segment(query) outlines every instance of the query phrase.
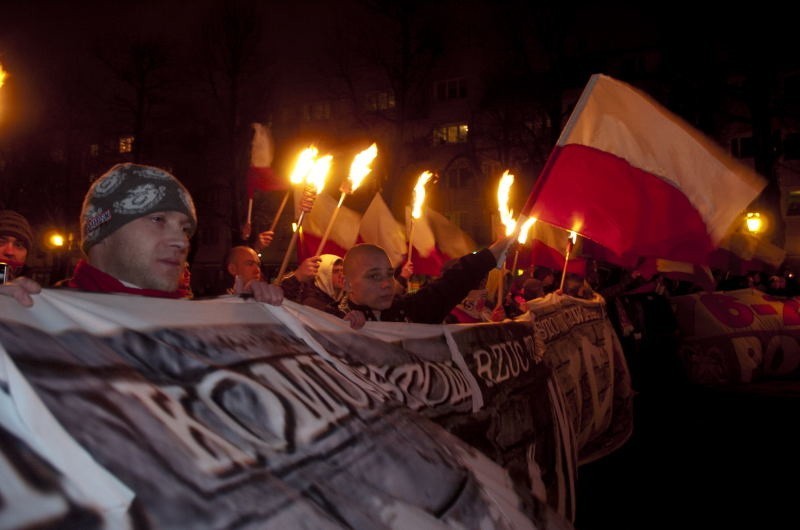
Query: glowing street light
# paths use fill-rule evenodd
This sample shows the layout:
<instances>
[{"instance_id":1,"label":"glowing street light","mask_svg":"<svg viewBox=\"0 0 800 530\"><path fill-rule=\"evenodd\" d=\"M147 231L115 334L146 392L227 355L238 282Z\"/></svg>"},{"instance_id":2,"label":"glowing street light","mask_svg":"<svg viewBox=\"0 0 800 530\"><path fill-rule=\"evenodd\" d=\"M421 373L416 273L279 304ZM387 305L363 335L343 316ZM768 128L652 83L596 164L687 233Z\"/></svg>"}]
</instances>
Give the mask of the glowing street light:
<instances>
[{"instance_id":1,"label":"glowing street light","mask_svg":"<svg viewBox=\"0 0 800 530\"><path fill-rule=\"evenodd\" d=\"M49 239L49 243L55 248L60 248L64 246L65 240L65 238L60 234L56 233L51 235Z\"/></svg>"},{"instance_id":2,"label":"glowing street light","mask_svg":"<svg viewBox=\"0 0 800 530\"><path fill-rule=\"evenodd\" d=\"M763 231L764 227L764 221L761 216L760 212L747 212L745 219L745 225L748 231L752 234L757 234Z\"/></svg>"}]
</instances>

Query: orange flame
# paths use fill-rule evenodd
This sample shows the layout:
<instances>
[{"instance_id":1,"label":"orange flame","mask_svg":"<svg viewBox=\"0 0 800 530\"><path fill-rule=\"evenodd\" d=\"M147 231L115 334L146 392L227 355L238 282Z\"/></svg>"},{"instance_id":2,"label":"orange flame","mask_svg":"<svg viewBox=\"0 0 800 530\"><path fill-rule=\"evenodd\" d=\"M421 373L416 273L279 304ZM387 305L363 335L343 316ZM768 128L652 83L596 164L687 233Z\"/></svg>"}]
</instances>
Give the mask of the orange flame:
<instances>
[{"instance_id":1,"label":"orange flame","mask_svg":"<svg viewBox=\"0 0 800 530\"><path fill-rule=\"evenodd\" d=\"M513 184L515 176L506 170L503 174L500 180L497 191L498 209L501 221L505 227L505 235L507 236L512 234L516 226L516 222L513 218L513 213L508 207L508 201L510 189Z\"/></svg>"},{"instance_id":2,"label":"orange flame","mask_svg":"<svg viewBox=\"0 0 800 530\"><path fill-rule=\"evenodd\" d=\"M342 193L353 193L360 185L363 180L372 170L370 166L377 155L377 146L374 142L370 147L359 153L355 156L351 164L348 179L341 189Z\"/></svg>"},{"instance_id":3,"label":"orange flame","mask_svg":"<svg viewBox=\"0 0 800 530\"><path fill-rule=\"evenodd\" d=\"M2 64L0 64L0 86L1 88L4 84L5 79L8 75L8 74L3 68Z\"/></svg>"},{"instance_id":4,"label":"orange flame","mask_svg":"<svg viewBox=\"0 0 800 530\"><path fill-rule=\"evenodd\" d=\"M306 182L316 188L317 195L323 191L326 181L327 175L330 169L332 161L332 155L326 155L316 159L311 169L306 178Z\"/></svg>"},{"instance_id":5,"label":"orange flame","mask_svg":"<svg viewBox=\"0 0 800 530\"><path fill-rule=\"evenodd\" d=\"M519 244L524 245L527 241L529 232L531 227L536 223L537 219L533 217L529 218L522 224L518 238Z\"/></svg>"},{"instance_id":6,"label":"orange flame","mask_svg":"<svg viewBox=\"0 0 800 530\"><path fill-rule=\"evenodd\" d=\"M314 166L315 161L317 157L318 151L316 147L312 145L303 150L298 157L297 161L290 177L290 182L293 184L299 184L304 182Z\"/></svg>"},{"instance_id":7,"label":"orange flame","mask_svg":"<svg viewBox=\"0 0 800 530\"><path fill-rule=\"evenodd\" d=\"M429 171L424 171L419 177L413 191L413 199L412 218L419 219L422 214L422 207L425 197L425 186L432 177L434 175Z\"/></svg>"}]
</instances>

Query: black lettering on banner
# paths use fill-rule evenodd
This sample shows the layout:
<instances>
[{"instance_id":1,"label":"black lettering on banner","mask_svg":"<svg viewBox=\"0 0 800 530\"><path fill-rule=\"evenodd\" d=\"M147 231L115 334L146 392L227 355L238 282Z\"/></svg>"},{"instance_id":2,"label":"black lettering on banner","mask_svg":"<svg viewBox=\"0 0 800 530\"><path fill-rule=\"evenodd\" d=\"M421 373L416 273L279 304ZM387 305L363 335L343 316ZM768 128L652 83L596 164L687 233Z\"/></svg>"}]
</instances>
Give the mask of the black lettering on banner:
<instances>
[{"instance_id":1,"label":"black lettering on banner","mask_svg":"<svg viewBox=\"0 0 800 530\"><path fill-rule=\"evenodd\" d=\"M327 433L340 420L352 414L350 409L337 399L314 378L301 369L291 370L290 366L297 363L296 358L282 361L283 368L289 368L292 377L270 364L262 363L251 366L250 370L274 391L280 395L286 400L293 415L295 430L291 437L293 446L297 443L307 443Z\"/></svg>"},{"instance_id":2,"label":"black lettering on banner","mask_svg":"<svg viewBox=\"0 0 800 530\"><path fill-rule=\"evenodd\" d=\"M489 351L482 349L475 350L472 354L475 361L477 375L489 384L497 384L519 376L521 373L530 371L533 348L533 339L526 336L522 344L517 340L511 340L489 345Z\"/></svg>"},{"instance_id":3,"label":"black lettering on banner","mask_svg":"<svg viewBox=\"0 0 800 530\"><path fill-rule=\"evenodd\" d=\"M565 307L558 311L543 315L537 315L533 322L535 332L541 337L544 342L549 342L564 334L569 333L574 326L587 322L600 320L604 318L601 306L597 305L586 306L576 304L576 305Z\"/></svg>"},{"instance_id":4,"label":"black lettering on banner","mask_svg":"<svg viewBox=\"0 0 800 530\"><path fill-rule=\"evenodd\" d=\"M185 390L179 387L156 387L151 384L131 381L110 381L111 386L121 393L135 398L140 402L173 433L180 442L191 452L199 468L208 473L221 474L232 469L238 465L248 465L255 462L255 455L247 453L205 426L188 414L181 402L182 398L186 396Z\"/></svg>"},{"instance_id":5,"label":"black lettering on banner","mask_svg":"<svg viewBox=\"0 0 800 530\"><path fill-rule=\"evenodd\" d=\"M403 390L407 398L406 406L418 411L424 407L434 407L444 404L455 404L472 398L468 382L462 373L449 364L445 363L424 362L419 364L407 364L396 367L390 372L389 377L390 382Z\"/></svg>"},{"instance_id":6,"label":"black lettering on banner","mask_svg":"<svg viewBox=\"0 0 800 530\"><path fill-rule=\"evenodd\" d=\"M229 428L245 440L258 447L274 450L284 450L288 446L285 431L287 414L280 396L251 377L228 370L217 370L204 377L197 386L197 394L201 401ZM268 413L261 414L251 410L249 416L261 420L257 425L253 422L246 422L242 415L232 415L225 406L225 396L243 389L250 392L255 397L260 409ZM242 396L237 394L240 401Z\"/></svg>"}]
</instances>

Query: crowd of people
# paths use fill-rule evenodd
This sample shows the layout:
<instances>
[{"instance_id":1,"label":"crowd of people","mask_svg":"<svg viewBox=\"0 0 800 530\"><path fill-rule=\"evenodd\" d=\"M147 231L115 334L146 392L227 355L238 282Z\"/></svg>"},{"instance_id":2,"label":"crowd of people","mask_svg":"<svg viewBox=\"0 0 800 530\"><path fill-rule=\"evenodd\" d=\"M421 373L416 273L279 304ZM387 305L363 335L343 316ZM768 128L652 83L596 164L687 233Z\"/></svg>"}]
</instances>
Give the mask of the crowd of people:
<instances>
[{"instance_id":1,"label":"crowd of people","mask_svg":"<svg viewBox=\"0 0 800 530\"><path fill-rule=\"evenodd\" d=\"M421 287L409 290L414 265L409 261L395 268L383 248L370 244L357 244L341 256L326 253L303 260L294 271L275 282L265 280L259 252L272 243L273 231L259 232L251 245L233 245L223 263L231 283L225 294L251 296L261 302L279 305L286 299L340 316L358 329L367 321L392 321L425 323L498 321L525 313L529 302L556 291L576 297L592 298L599 293L611 306L623 292L654 292L665 295L690 293L700 287L659 274L644 278L641 273L604 265L588 259L585 274L568 273L562 282L561 272L533 265L518 277L496 265L512 241L504 236L484 249L448 262L437 277L422 279ZM108 293L124 293L167 298L192 298L189 244L198 222L191 194L175 176L157 167L129 163L116 165L91 184L83 202L80 217L82 259L75 266L71 276L53 286ZM24 306L31 306L42 287L27 276L26 260L35 240L31 226L25 217L9 209L0 211L0 260L5 270L0 295L15 297ZM717 286L719 290L752 287L777 295L796 295L797 283L792 276L753 274L737 277L720 277ZM243 234L247 240L252 227L246 224Z\"/></svg>"},{"instance_id":2,"label":"crowd of people","mask_svg":"<svg viewBox=\"0 0 800 530\"><path fill-rule=\"evenodd\" d=\"M128 163L116 165L96 180L86 193L80 213L81 247L83 255L69 278L59 281L54 287L106 293L123 293L165 298L191 298L189 255L190 240L197 227L197 217L192 196L175 176L157 167ZM278 305L286 298L335 314L350 322L351 327L360 328L369 320L441 323L450 310L493 268L510 241L501 238L486 249L460 258L449 271L414 292L408 292L397 277L407 280L412 269L410 264L397 272L383 249L375 245L358 244L341 257L327 254L304 260L294 272L277 282L266 282L262 275L260 258L255 248L235 245L227 254L224 267L233 280L227 294L251 296L260 302ZM25 276L25 261L34 241L33 232L27 220L17 212L5 210L0 213L1 260L7 268L0 294L12 297L25 306L31 306L43 286ZM271 243L272 233L266 232L256 238L263 247Z\"/></svg>"}]
</instances>

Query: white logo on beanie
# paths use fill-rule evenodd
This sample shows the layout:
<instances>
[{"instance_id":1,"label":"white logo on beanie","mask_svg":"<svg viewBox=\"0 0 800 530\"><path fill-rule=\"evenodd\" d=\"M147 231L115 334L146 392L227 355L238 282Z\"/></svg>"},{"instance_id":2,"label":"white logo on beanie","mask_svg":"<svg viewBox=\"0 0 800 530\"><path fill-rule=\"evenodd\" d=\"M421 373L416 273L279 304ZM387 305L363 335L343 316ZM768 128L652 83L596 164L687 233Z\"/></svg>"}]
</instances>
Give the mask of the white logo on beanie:
<instances>
[{"instance_id":1,"label":"white logo on beanie","mask_svg":"<svg viewBox=\"0 0 800 530\"><path fill-rule=\"evenodd\" d=\"M158 205L166 195L166 186L157 186L151 183L147 183L135 187L128 190L127 195L122 199L113 203L114 212L126 215L138 214L149 211L154 211L154 207Z\"/></svg>"},{"instance_id":2,"label":"white logo on beanie","mask_svg":"<svg viewBox=\"0 0 800 530\"><path fill-rule=\"evenodd\" d=\"M91 194L95 197L104 197L114 192L125 180L125 175L120 172L111 172L104 178L99 179L96 184Z\"/></svg>"},{"instance_id":3,"label":"white logo on beanie","mask_svg":"<svg viewBox=\"0 0 800 530\"><path fill-rule=\"evenodd\" d=\"M172 180L175 178L170 174L157 168L146 166L139 166L132 169L140 174L140 176L153 179L168 180Z\"/></svg>"}]
</instances>

